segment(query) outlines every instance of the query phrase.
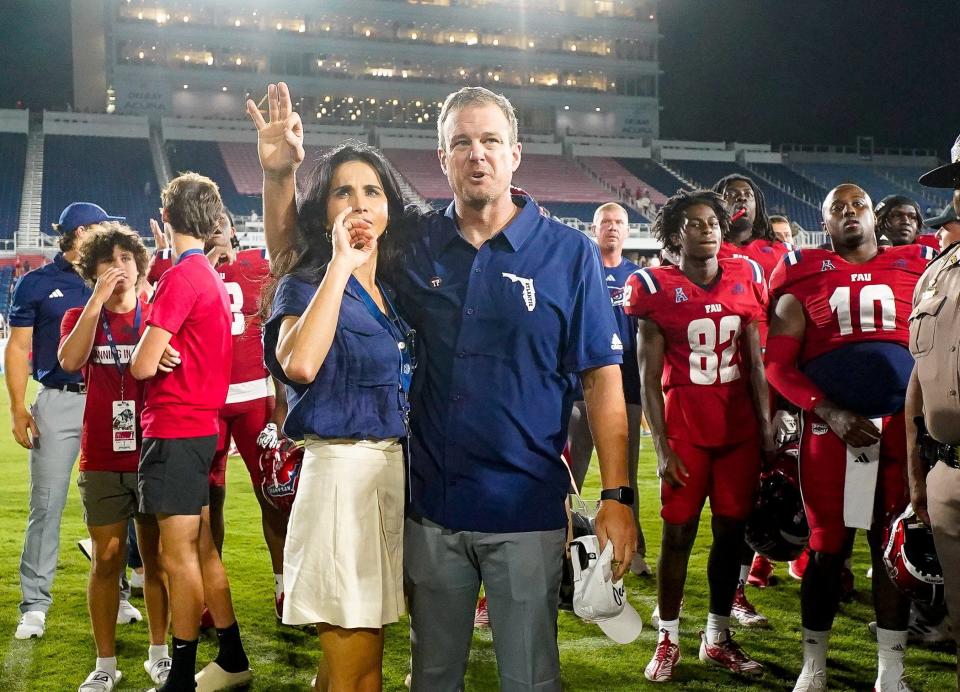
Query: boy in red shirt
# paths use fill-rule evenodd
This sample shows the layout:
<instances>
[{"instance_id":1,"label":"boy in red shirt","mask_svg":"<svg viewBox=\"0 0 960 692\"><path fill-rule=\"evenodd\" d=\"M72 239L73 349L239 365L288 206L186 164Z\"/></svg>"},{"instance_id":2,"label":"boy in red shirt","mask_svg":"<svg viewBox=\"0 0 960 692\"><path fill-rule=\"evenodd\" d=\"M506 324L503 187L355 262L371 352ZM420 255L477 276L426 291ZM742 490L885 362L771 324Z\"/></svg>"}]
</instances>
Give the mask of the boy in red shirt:
<instances>
[{"instance_id":1,"label":"boy in red shirt","mask_svg":"<svg viewBox=\"0 0 960 692\"><path fill-rule=\"evenodd\" d=\"M118 580L125 563L128 519L134 516L144 564L144 594L150 626L150 649L144 667L157 685L164 682L171 664L165 643L167 631L167 597L157 557L160 532L154 519L138 512L139 417L143 408L143 386L127 372L130 356L140 336L150 306L137 299L137 283L147 272L147 251L136 232L118 223L105 223L100 231L90 234L81 245L76 265L78 272L94 290L86 305L68 310L63 317L58 360L65 371L82 370L88 394L84 411L81 439L79 487L93 550L88 590L88 604L97 652L96 666L81 688L89 686L109 692L121 678L115 654L115 635L118 606Z\"/></svg>"},{"instance_id":2,"label":"boy in red shirt","mask_svg":"<svg viewBox=\"0 0 960 692\"><path fill-rule=\"evenodd\" d=\"M173 179L162 192L163 220L171 225L176 263L159 280L143 337L131 357L131 372L138 379L148 379L142 418L144 439L139 468L140 510L157 516L163 548L162 561L169 580L174 648L170 675L159 692L193 690L200 614L205 601L216 625L220 648L218 656L196 676L196 690L214 690L248 683L252 676L240 638L226 574L210 533L208 474L217 443L219 412L227 398L232 350L230 305L226 289L203 252L204 243L216 232L223 206L215 182L190 172Z\"/></svg>"}]
</instances>

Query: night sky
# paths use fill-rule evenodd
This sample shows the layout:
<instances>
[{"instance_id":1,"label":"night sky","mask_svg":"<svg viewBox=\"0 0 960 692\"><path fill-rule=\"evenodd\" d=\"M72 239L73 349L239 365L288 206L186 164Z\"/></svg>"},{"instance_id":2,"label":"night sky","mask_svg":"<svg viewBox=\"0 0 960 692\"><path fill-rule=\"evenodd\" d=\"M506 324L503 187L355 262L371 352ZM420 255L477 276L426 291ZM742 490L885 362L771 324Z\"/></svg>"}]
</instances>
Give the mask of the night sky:
<instances>
[{"instance_id":1,"label":"night sky","mask_svg":"<svg viewBox=\"0 0 960 692\"><path fill-rule=\"evenodd\" d=\"M960 130L960 1L956 0L676 0L660 0L659 9L661 40L661 136L665 138L781 143L785 142L853 144L858 135L874 135L877 146L935 147L943 158ZM0 107L11 107L21 98L31 107L61 109L72 99L71 46L68 0L0 0Z\"/></svg>"}]
</instances>

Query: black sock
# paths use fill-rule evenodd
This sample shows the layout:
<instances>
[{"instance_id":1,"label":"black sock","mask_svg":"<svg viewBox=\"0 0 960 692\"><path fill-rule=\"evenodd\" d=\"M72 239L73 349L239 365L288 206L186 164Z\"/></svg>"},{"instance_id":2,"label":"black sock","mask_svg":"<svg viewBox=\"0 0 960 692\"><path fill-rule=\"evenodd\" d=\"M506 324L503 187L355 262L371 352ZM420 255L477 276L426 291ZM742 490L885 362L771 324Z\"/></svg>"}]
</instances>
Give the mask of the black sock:
<instances>
[{"instance_id":1,"label":"black sock","mask_svg":"<svg viewBox=\"0 0 960 692\"><path fill-rule=\"evenodd\" d=\"M249 668L249 662L242 645L238 623L236 622L226 628L216 630L219 643L219 651L215 661L221 668L230 673L243 672Z\"/></svg>"},{"instance_id":2,"label":"black sock","mask_svg":"<svg viewBox=\"0 0 960 692\"><path fill-rule=\"evenodd\" d=\"M187 641L173 637L173 647L171 653L172 665L167 679L162 687L158 688L158 692L182 692L195 689L195 678L196 656L198 644L198 640Z\"/></svg>"}]
</instances>

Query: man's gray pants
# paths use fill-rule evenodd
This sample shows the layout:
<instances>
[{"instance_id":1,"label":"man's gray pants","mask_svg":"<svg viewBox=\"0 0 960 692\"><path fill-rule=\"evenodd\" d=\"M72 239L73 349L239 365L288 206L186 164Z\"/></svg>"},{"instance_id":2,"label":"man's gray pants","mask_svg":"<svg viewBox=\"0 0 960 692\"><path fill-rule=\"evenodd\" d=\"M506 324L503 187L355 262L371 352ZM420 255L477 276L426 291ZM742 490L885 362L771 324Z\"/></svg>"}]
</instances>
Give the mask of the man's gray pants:
<instances>
[{"instance_id":1,"label":"man's gray pants","mask_svg":"<svg viewBox=\"0 0 960 692\"><path fill-rule=\"evenodd\" d=\"M20 612L35 611L47 612L52 602L51 589L57 566L61 519L67 495L71 472L79 452L83 412L86 395L41 387L31 411L41 434L29 454L30 476L29 513L20 565L21 598Z\"/></svg>"},{"instance_id":2,"label":"man's gray pants","mask_svg":"<svg viewBox=\"0 0 960 692\"><path fill-rule=\"evenodd\" d=\"M475 607L481 581L485 590L502 692L536 691L549 692L562 690L557 642L558 598L566 530L510 533L453 532L427 520L405 520L404 553L404 577L410 612L413 692L455 692L463 690L473 628Z\"/></svg>"}]
</instances>

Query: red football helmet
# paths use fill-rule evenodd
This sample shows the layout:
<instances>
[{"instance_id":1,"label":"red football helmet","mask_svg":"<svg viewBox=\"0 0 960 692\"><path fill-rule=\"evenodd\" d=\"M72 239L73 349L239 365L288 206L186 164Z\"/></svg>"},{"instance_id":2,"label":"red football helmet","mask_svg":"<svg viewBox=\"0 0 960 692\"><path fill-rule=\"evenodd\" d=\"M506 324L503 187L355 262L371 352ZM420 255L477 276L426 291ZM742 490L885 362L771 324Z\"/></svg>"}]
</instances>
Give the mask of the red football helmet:
<instances>
[{"instance_id":1,"label":"red football helmet","mask_svg":"<svg viewBox=\"0 0 960 692\"><path fill-rule=\"evenodd\" d=\"M935 547L931 530L916 517L912 505L908 505L905 511L894 519L887 529L883 560L890 578L900 591L917 603L928 606L941 605L944 601L943 571Z\"/></svg>"},{"instance_id":2,"label":"red football helmet","mask_svg":"<svg viewBox=\"0 0 960 692\"><path fill-rule=\"evenodd\" d=\"M291 440L284 438L276 448L265 449L261 450L259 462L261 481L261 486L265 499L274 507L289 514L291 510L298 486L303 456L303 447Z\"/></svg>"},{"instance_id":3,"label":"red football helmet","mask_svg":"<svg viewBox=\"0 0 960 692\"><path fill-rule=\"evenodd\" d=\"M779 561L790 561L796 559L804 549L809 538L809 530L797 478L797 444L790 444L782 448L773 466L762 473L756 503L746 523L745 538L748 545L761 555L769 559Z\"/></svg>"}]
</instances>

